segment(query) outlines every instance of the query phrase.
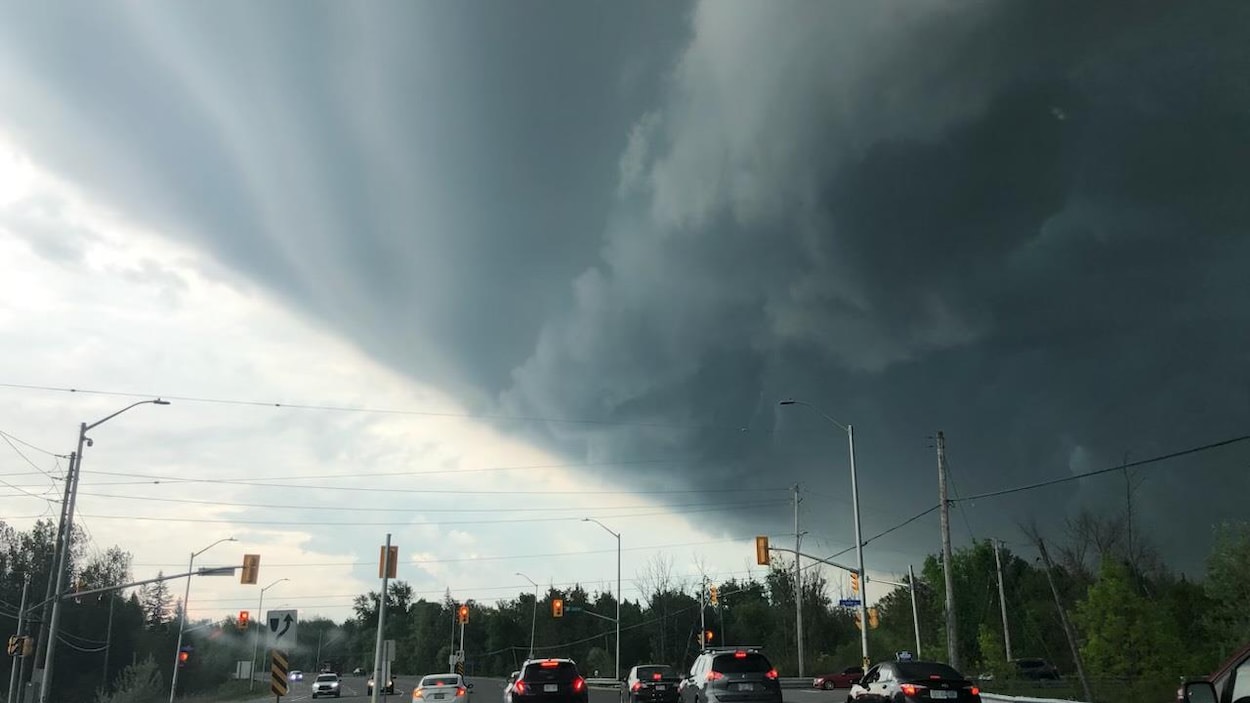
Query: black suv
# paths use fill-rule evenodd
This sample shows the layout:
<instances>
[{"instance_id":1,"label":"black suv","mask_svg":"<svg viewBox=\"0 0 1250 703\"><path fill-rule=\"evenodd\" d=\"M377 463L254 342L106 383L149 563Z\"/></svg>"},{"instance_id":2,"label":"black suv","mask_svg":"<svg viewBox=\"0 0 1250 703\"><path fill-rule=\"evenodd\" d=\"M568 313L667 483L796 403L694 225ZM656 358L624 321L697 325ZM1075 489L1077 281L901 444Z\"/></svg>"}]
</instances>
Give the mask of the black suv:
<instances>
[{"instance_id":1,"label":"black suv","mask_svg":"<svg viewBox=\"0 0 1250 703\"><path fill-rule=\"evenodd\" d=\"M778 673L764 654L754 647L705 649L692 664L689 676L683 681L681 693L682 703L782 703L782 694Z\"/></svg>"},{"instance_id":2,"label":"black suv","mask_svg":"<svg viewBox=\"0 0 1250 703\"><path fill-rule=\"evenodd\" d=\"M1012 661L1017 676L1029 680L1057 680L1061 678L1057 668L1040 658L1020 658Z\"/></svg>"},{"instance_id":3,"label":"black suv","mask_svg":"<svg viewBox=\"0 0 1250 703\"><path fill-rule=\"evenodd\" d=\"M623 683L621 699L622 703L678 703L681 677L672 667L665 665L640 665L632 668Z\"/></svg>"},{"instance_id":4,"label":"black suv","mask_svg":"<svg viewBox=\"0 0 1250 703\"><path fill-rule=\"evenodd\" d=\"M511 684L510 697L511 703L588 703L588 688L585 680L578 671L575 663L568 659L526 660L521 669L519 678Z\"/></svg>"}]
</instances>

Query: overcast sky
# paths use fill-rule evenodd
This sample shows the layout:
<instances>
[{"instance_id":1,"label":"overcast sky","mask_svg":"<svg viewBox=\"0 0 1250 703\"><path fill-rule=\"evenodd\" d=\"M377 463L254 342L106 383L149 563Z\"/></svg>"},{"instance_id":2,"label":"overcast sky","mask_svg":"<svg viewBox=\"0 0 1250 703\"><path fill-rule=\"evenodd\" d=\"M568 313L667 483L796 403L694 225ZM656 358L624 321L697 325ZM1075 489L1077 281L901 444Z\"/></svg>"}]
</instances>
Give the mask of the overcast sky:
<instances>
[{"instance_id":1,"label":"overcast sky","mask_svg":"<svg viewBox=\"0 0 1250 703\"><path fill-rule=\"evenodd\" d=\"M626 598L649 558L668 554L680 574L755 574L749 537L793 531L788 487L801 483L807 548L828 554L853 544L845 434L802 407L778 408L781 397L805 399L855 430L865 535L873 535L938 502L932 434L945 430L956 493L972 496L1244 435L1250 415L1250 198L1250 77L1245 3L1109 3L1061 9L1047 2L712 2L552 2L33 4L0 7L0 384L0 431L57 454L72 451L77 428L145 396L173 397L171 407L141 406L91 432L77 511L99 550L116 543L134 554L136 577L182 568L189 553L227 535L241 540L205 554L206 564L260 551L263 582L290 577L266 601L342 619L372 580L377 547L391 531L405 561L400 574L423 595L494 600L530 588L518 570L541 582L606 587L615 577L614 539L578 518L592 515L624 533ZM1244 517L1250 447L1241 444L1135 470L1137 525L1179 569L1200 570L1213 521ZM1114 475L964 504L954 512L956 544L995 536L1026 552L1018 524L1032 519L1051 529L1082 507L1110 516L1124 509L1124 477ZM0 446L0 518L20 528L54 512L65 462L19 443ZM895 575L939 546L935 514L871 543L868 569ZM216 618L254 603L257 589L205 579L192 593L193 614Z\"/></svg>"}]
</instances>

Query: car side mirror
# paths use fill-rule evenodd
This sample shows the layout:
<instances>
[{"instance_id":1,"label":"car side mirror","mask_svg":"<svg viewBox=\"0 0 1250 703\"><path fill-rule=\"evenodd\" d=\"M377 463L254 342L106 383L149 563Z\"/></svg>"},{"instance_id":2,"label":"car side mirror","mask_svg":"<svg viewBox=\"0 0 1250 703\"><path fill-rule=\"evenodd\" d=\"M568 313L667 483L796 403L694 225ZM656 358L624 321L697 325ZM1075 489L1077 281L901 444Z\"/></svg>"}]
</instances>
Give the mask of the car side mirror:
<instances>
[{"instance_id":1,"label":"car side mirror","mask_svg":"<svg viewBox=\"0 0 1250 703\"><path fill-rule=\"evenodd\" d=\"M1185 703L1217 703L1217 697L1213 684L1206 681L1190 681L1183 684L1181 690L1181 700Z\"/></svg>"}]
</instances>

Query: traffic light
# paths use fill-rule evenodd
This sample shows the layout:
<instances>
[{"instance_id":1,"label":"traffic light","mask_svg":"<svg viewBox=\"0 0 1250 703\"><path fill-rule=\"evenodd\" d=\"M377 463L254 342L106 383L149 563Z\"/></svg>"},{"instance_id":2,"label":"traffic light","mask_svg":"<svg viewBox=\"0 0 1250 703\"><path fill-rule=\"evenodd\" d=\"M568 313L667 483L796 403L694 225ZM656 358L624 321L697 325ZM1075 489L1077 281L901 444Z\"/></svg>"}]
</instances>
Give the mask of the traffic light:
<instances>
[{"instance_id":1,"label":"traffic light","mask_svg":"<svg viewBox=\"0 0 1250 703\"><path fill-rule=\"evenodd\" d=\"M260 555L256 554L245 554L244 559L240 583L246 585L253 585L257 583L259 568Z\"/></svg>"},{"instance_id":2,"label":"traffic light","mask_svg":"<svg viewBox=\"0 0 1250 703\"><path fill-rule=\"evenodd\" d=\"M861 622L859 611L855 611L853 616L856 627L861 630L863 629L862 620Z\"/></svg>"},{"instance_id":3,"label":"traffic light","mask_svg":"<svg viewBox=\"0 0 1250 703\"><path fill-rule=\"evenodd\" d=\"M878 609L875 607L868 609L869 624L870 628L875 629L879 626L879 622Z\"/></svg>"},{"instance_id":4,"label":"traffic light","mask_svg":"<svg viewBox=\"0 0 1250 703\"><path fill-rule=\"evenodd\" d=\"M859 574L856 572L852 572L850 576L850 580L851 588L852 593L858 593L860 585L859 580Z\"/></svg>"},{"instance_id":5,"label":"traffic light","mask_svg":"<svg viewBox=\"0 0 1250 703\"><path fill-rule=\"evenodd\" d=\"M715 632L709 629L704 631L703 636L703 642L705 646L709 646L714 644L715 638Z\"/></svg>"},{"instance_id":6,"label":"traffic light","mask_svg":"<svg viewBox=\"0 0 1250 703\"><path fill-rule=\"evenodd\" d=\"M768 536L756 536L755 541L757 564L766 566L770 564L769 551L769 540Z\"/></svg>"},{"instance_id":7,"label":"traffic light","mask_svg":"<svg viewBox=\"0 0 1250 703\"><path fill-rule=\"evenodd\" d=\"M189 646L184 646L179 650L178 659L178 668L186 668L190 661L192 648Z\"/></svg>"},{"instance_id":8,"label":"traffic light","mask_svg":"<svg viewBox=\"0 0 1250 703\"><path fill-rule=\"evenodd\" d=\"M9 638L8 643L7 652L9 656L17 656L21 650L23 638L18 635L14 635Z\"/></svg>"},{"instance_id":9,"label":"traffic light","mask_svg":"<svg viewBox=\"0 0 1250 703\"><path fill-rule=\"evenodd\" d=\"M714 606L718 606L718 587L714 585L709 587L709 596L710 604Z\"/></svg>"},{"instance_id":10,"label":"traffic light","mask_svg":"<svg viewBox=\"0 0 1250 703\"><path fill-rule=\"evenodd\" d=\"M458 622L461 624L467 624L469 620L469 606L466 604L461 604L458 608L457 614L458 616Z\"/></svg>"},{"instance_id":11,"label":"traffic light","mask_svg":"<svg viewBox=\"0 0 1250 703\"><path fill-rule=\"evenodd\" d=\"M559 618L563 617L564 611L564 602L562 598L556 598L552 600L551 609L553 618Z\"/></svg>"},{"instance_id":12,"label":"traffic light","mask_svg":"<svg viewBox=\"0 0 1250 703\"><path fill-rule=\"evenodd\" d=\"M238 617L238 629L243 631L247 630L250 624L250 615L249 611L240 611Z\"/></svg>"}]
</instances>

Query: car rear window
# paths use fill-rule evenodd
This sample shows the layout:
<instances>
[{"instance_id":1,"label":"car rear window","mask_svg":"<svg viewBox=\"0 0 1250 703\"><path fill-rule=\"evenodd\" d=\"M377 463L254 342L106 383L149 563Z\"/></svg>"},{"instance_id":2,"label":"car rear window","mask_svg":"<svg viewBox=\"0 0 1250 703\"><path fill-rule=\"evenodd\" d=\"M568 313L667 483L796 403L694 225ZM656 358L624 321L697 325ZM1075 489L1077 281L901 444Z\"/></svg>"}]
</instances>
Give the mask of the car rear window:
<instances>
[{"instance_id":1,"label":"car rear window","mask_svg":"<svg viewBox=\"0 0 1250 703\"><path fill-rule=\"evenodd\" d=\"M428 676L423 679L419 685L422 687L445 686L459 686L459 676Z\"/></svg>"},{"instance_id":2,"label":"car rear window","mask_svg":"<svg viewBox=\"0 0 1250 703\"><path fill-rule=\"evenodd\" d=\"M646 667L639 667L637 671L637 676L639 680L654 680L657 674L662 678L678 678L676 673L670 666L648 666Z\"/></svg>"},{"instance_id":3,"label":"car rear window","mask_svg":"<svg viewBox=\"0 0 1250 703\"><path fill-rule=\"evenodd\" d=\"M574 664L568 661L552 662L533 663L526 666L522 678L525 682L548 682L555 681L566 682L574 680L577 676L577 670Z\"/></svg>"},{"instance_id":4,"label":"car rear window","mask_svg":"<svg viewBox=\"0 0 1250 703\"><path fill-rule=\"evenodd\" d=\"M338 680L338 676L333 674L325 674L317 676L317 682L333 682Z\"/></svg>"},{"instance_id":5,"label":"car rear window","mask_svg":"<svg viewBox=\"0 0 1250 703\"><path fill-rule=\"evenodd\" d=\"M901 679L911 680L936 678L962 680L964 676L948 665L940 663L930 663L915 662L911 663L900 663L896 665Z\"/></svg>"},{"instance_id":6,"label":"car rear window","mask_svg":"<svg viewBox=\"0 0 1250 703\"><path fill-rule=\"evenodd\" d=\"M729 674L746 673L765 673L771 670L772 666L767 658L757 653L749 652L741 655L737 653L729 653L716 656L712 665L712 671Z\"/></svg>"}]
</instances>

